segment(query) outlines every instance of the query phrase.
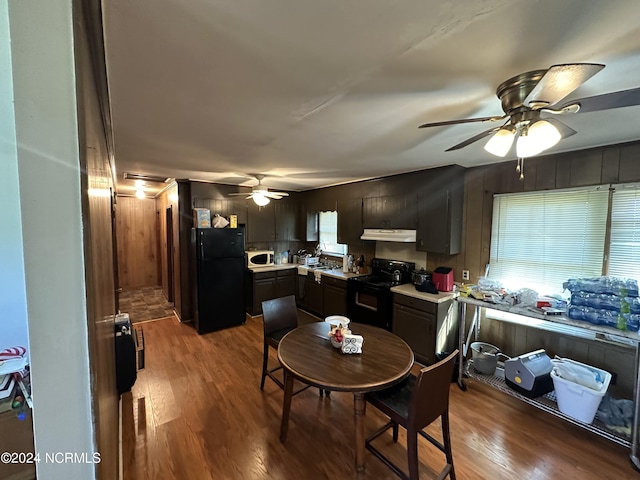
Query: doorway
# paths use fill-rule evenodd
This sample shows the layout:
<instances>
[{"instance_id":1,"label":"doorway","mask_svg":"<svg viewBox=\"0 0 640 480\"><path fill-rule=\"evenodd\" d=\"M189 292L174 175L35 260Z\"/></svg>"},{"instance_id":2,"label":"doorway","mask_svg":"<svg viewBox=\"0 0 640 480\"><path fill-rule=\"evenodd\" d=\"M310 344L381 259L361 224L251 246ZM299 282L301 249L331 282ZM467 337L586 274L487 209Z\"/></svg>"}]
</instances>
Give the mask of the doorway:
<instances>
[{"instance_id":1,"label":"doorway","mask_svg":"<svg viewBox=\"0 0 640 480\"><path fill-rule=\"evenodd\" d=\"M173 218L172 205L169 205L166 209L166 221L165 223L166 227L165 231L166 241L167 287L167 300L170 302L174 302L174 257L173 230Z\"/></svg>"}]
</instances>

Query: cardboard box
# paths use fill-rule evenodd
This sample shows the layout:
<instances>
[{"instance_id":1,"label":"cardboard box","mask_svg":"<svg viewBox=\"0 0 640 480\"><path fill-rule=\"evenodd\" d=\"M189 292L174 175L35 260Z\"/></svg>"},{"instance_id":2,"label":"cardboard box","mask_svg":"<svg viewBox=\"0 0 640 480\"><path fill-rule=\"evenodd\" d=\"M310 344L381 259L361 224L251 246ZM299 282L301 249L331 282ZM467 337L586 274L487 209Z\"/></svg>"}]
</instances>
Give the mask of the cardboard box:
<instances>
[{"instance_id":1,"label":"cardboard box","mask_svg":"<svg viewBox=\"0 0 640 480\"><path fill-rule=\"evenodd\" d=\"M201 208L193 208L194 216L194 228L211 228L211 217L209 209Z\"/></svg>"}]
</instances>

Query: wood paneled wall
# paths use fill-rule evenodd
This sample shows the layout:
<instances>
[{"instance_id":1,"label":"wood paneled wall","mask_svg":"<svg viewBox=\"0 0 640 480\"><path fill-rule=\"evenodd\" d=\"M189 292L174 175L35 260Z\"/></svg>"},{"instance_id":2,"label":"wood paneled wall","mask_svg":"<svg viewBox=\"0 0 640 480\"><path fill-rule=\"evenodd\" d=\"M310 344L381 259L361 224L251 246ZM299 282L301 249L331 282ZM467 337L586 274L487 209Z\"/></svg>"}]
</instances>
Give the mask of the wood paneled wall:
<instances>
[{"instance_id":1,"label":"wood paneled wall","mask_svg":"<svg viewBox=\"0 0 640 480\"><path fill-rule=\"evenodd\" d=\"M93 417L86 421L93 421L95 430L95 451L100 453L100 463L95 466L97 478L106 479L118 478L119 466L119 396L116 389L115 358L115 336L114 317L116 313L115 287L116 281L114 272L115 260L113 228L113 215L114 186L112 158L108 97L103 52L101 13L99 2L74 2L73 11L74 21L74 48L76 72L78 124L82 198L82 214L84 227L84 252L87 310L87 322ZM52 341L65 341L62 331L60 338ZM85 392L72 392L78 395Z\"/></svg>"},{"instance_id":2,"label":"wood paneled wall","mask_svg":"<svg viewBox=\"0 0 640 480\"><path fill-rule=\"evenodd\" d=\"M119 286L122 288L160 285L159 271L160 267L158 252L159 231L158 226L158 217L155 200L150 198L140 199L133 197L118 196L116 207L116 225Z\"/></svg>"},{"instance_id":3,"label":"wood paneled wall","mask_svg":"<svg viewBox=\"0 0 640 480\"><path fill-rule=\"evenodd\" d=\"M462 251L458 255L452 256L428 254L427 268L432 269L440 265L453 267L456 281L462 281L461 272L464 268L470 271L470 283L474 283L484 274L485 266L489 262L493 200L493 194L566 188L613 183L640 182L640 142L552 155L525 160L524 180L520 181L515 170L516 161L512 161L468 169L465 176L465 201ZM564 356L608 370L617 374L617 382L609 390L622 396L629 396L633 388L634 353L632 349L555 334L487 319L483 321L480 339L496 345L512 356L543 348L550 354Z\"/></svg>"},{"instance_id":4,"label":"wood paneled wall","mask_svg":"<svg viewBox=\"0 0 640 480\"><path fill-rule=\"evenodd\" d=\"M628 183L640 181L640 142L632 143L525 159L524 178L521 182L515 170L516 162L512 161L467 169L465 176L465 201L463 221L463 245L460 254L452 256L428 254L428 270L441 265L454 268L456 281L462 281L461 273L462 269L470 270L470 280L473 284L483 274L490 254L491 224L494 194L557 189L613 183Z\"/></svg>"}]
</instances>

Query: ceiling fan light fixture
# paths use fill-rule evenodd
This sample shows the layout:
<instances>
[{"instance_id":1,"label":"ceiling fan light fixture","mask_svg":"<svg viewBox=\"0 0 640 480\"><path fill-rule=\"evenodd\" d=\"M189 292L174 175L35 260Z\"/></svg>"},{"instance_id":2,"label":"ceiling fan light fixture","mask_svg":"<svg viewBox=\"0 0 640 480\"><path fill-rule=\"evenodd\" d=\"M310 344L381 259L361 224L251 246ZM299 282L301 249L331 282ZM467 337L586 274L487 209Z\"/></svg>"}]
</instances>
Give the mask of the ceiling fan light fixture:
<instances>
[{"instance_id":1,"label":"ceiling fan light fixture","mask_svg":"<svg viewBox=\"0 0 640 480\"><path fill-rule=\"evenodd\" d=\"M519 158L524 158L534 156L552 147L558 143L561 138L561 134L555 126L546 120L540 120L535 122L527 128L522 131L516 143L516 153Z\"/></svg>"},{"instance_id":2,"label":"ceiling fan light fixture","mask_svg":"<svg viewBox=\"0 0 640 480\"><path fill-rule=\"evenodd\" d=\"M515 129L511 128L505 128L503 127L498 130L489 140L484 147L486 151L496 156L502 157L506 156L512 145L515 137Z\"/></svg>"},{"instance_id":3,"label":"ceiling fan light fixture","mask_svg":"<svg viewBox=\"0 0 640 480\"><path fill-rule=\"evenodd\" d=\"M265 206L270 203L270 199L263 195L262 193L254 192L252 198L256 205L261 206Z\"/></svg>"}]
</instances>

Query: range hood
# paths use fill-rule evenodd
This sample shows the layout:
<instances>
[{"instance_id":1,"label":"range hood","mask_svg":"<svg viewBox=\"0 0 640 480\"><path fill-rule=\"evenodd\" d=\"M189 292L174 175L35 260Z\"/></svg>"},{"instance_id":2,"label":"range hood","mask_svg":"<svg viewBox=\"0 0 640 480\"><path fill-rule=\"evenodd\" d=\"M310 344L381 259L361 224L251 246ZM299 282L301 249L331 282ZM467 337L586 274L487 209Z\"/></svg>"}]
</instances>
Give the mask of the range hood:
<instances>
[{"instance_id":1,"label":"range hood","mask_svg":"<svg viewBox=\"0 0 640 480\"><path fill-rule=\"evenodd\" d=\"M364 233L360 238L363 240L371 240L407 243L416 242L416 230L394 229L364 229Z\"/></svg>"}]
</instances>

